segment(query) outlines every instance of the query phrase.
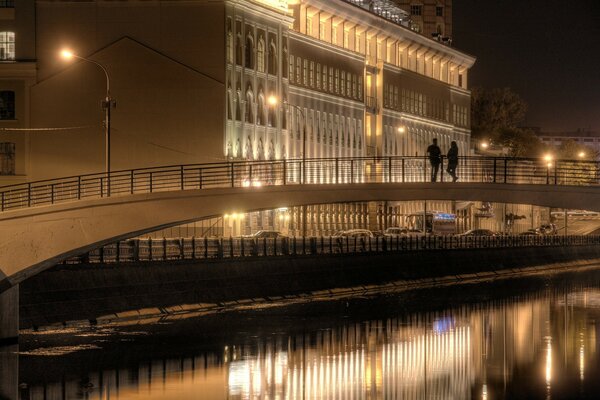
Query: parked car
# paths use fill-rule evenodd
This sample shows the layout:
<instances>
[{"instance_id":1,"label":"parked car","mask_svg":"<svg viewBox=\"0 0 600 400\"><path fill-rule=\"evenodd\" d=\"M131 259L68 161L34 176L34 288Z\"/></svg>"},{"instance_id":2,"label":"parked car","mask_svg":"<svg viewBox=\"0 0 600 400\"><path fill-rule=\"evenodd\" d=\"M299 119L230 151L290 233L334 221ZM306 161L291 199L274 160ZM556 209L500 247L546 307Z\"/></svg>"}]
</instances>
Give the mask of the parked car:
<instances>
[{"instance_id":1,"label":"parked car","mask_svg":"<svg viewBox=\"0 0 600 400\"><path fill-rule=\"evenodd\" d=\"M458 235L456 236L476 237L474 236L481 237L483 236L490 237L496 236L496 233L488 229L472 229Z\"/></svg>"},{"instance_id":2,"label":"parked car","mask_svg":"<svg viewBox=\"0 0 600 400\"><path fill-rule=\"evenodd\" d=\"M524 232L522 232L518 235L523 236L542 236L542 233L535 229L531 229Z\"/></svg>"},{"instance_id":3,"label":"parked car","mask_svg":"<svg viewBox=\"0 0 600 400\"><path fill-rule=\"evenodd\" d=\"M365 229L353 229L349 230L336 232L334 235L331 236L336 237L357 237L372 238L374 237L373 233L369 230Z\"/></svg>"},{"instance_id":4,"label":"parked car","mask_svg":"<svg viewBox=\"0 0 600 400\"><path fill-rule=\"evenodd\" d=\"M408 236L408 230L407 228L395 227L388 227L384 232L384 236L389 237L404 237Z\"/></svg>"},{"instance_id":5,"label":"parked car","mask_svg":"<svg viewBox=\"0 0 600 400\"><path fill-rule=\"evenodd\" d=\"M244 236L246 238L255 238L259 239L266 238L271 238L275 239L278 238L287 237L287 236L278 231L272 230L259 230L253 234Z\"/></svg>"}]
</instances>

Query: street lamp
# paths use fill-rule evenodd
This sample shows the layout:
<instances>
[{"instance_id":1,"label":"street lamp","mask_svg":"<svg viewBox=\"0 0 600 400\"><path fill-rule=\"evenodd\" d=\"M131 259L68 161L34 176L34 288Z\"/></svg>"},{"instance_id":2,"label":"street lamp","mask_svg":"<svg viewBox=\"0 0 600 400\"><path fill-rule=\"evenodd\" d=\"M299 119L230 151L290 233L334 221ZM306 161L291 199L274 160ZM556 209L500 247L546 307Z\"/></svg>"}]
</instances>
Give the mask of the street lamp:
<instances>
[{"instance_id":1,"label":"street lamp","mask_svg":"<svg viewBox=\"0 0 600 400\"><path fill-rule=\"evenodd\" d=\"M105 98L102 102L102 108L105 113L105 171L110 179L111 163L111 142L110 138L111 120L111 108L116 106L116 101L110 97L110 80L108 72L103 65L95 61L78 55L69 50L64 50L60 52L63 59L70 60L74 58L94 64L101 68L105 75L106 79L106 94ZM108 188L108 192L110 195L110 182Z\"/></svg>"},{"instance_id":2,"label":"street lamp","mask_svg":"<svg viewBox=\"0 0 600 400\"><path fill-rule=\"evenodd\" d=\"M585 158L586 157L586 153L583 151L582 151L578 153L578 157L581 159Z\"/></svg>"}]
</instances>

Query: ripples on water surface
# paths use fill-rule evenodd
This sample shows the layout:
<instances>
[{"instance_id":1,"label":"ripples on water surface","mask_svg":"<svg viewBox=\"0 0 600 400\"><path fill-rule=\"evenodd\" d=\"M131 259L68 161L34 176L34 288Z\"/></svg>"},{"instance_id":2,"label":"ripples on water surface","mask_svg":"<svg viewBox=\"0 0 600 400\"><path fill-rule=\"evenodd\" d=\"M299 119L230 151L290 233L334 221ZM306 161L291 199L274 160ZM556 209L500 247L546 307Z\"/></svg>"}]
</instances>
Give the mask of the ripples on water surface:
<instances>
[{"instance_id":1,"label":"ripples on water surface","mask_svg":"<svg viewBox=\"0 0 600 400\"><path fill-rule=\"evenodd\" d=\"M63 332L28 333L22 336L19 357L4 356L2 385L9 386L17 381L9 372L18 370L18 399L342 399L547 399L600 398L598 343L600 308L600 272L551 278L539 278L372 297L222 314L213 316L91 329L73 329Z\"/></svg>"}]
</instances>

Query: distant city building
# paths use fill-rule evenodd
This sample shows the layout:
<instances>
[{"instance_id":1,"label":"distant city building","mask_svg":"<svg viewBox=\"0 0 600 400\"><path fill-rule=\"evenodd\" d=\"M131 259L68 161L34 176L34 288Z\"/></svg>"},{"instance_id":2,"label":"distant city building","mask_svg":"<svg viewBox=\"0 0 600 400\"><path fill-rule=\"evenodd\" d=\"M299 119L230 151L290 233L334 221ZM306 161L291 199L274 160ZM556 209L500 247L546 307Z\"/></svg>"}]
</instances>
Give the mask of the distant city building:
<instances>
[{"instance_id":1,"label":"distant city building","mask_svg":"<svg viewBox=\"0 0 600 400\"><path fill-rule=\"evenodd\" d=\"M440 31L444 37L451 35L451 1L412 3L388 0L315 0L129 1L22 0L0 2L0 185L104 170L104 135L102 101L106 91L105 75L95 64L75 59L67 62L58 56L63 47L103 65L110 75L111 95L118 103L112 114L112 170L170 164L209 162L225 160L358 156L421 155L435 136L444 152L455 139L464 155L468 153L470 136L468 72L476 59L432 38L430 33Z\"/></svg>"},{"instance_id":2,"label":"distant city building","mask_svg":"<svg viewBox=\"0 0 600 400\"><path fill-rule=\"evenodd\" d=\"M571 132L545 132L536 127L534 128L527 128L534 131L535 134L541 139L543 143L556 147L560 147L565 141L571 140L579 144L587 146L600 153L600 133L583 129L579 129Z\"/></svg>"}]
</instances>

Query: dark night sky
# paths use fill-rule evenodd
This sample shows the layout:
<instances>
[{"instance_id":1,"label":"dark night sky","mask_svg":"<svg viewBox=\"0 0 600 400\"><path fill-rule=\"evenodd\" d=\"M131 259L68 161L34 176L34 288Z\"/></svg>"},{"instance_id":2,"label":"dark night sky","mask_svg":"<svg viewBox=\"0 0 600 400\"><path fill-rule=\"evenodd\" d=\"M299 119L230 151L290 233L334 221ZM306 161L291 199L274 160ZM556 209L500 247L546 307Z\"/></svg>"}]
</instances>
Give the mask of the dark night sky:
<instances>
[{"instance_id":1,"label":"dark night sky","mask_svg":"<svg viewBox=\"0 0 600 400\"><path fill-rule=\"evenodd\" d=\"M524 125L538 126L547 131L573 131L579 128L592 129L600 134L600 0L571 0L567 1L547 0L453 0L453 47L478 57L470 75L469 86L498 87L510 87L524 98L530 107Z\"/></svg>"}]
</instances>

